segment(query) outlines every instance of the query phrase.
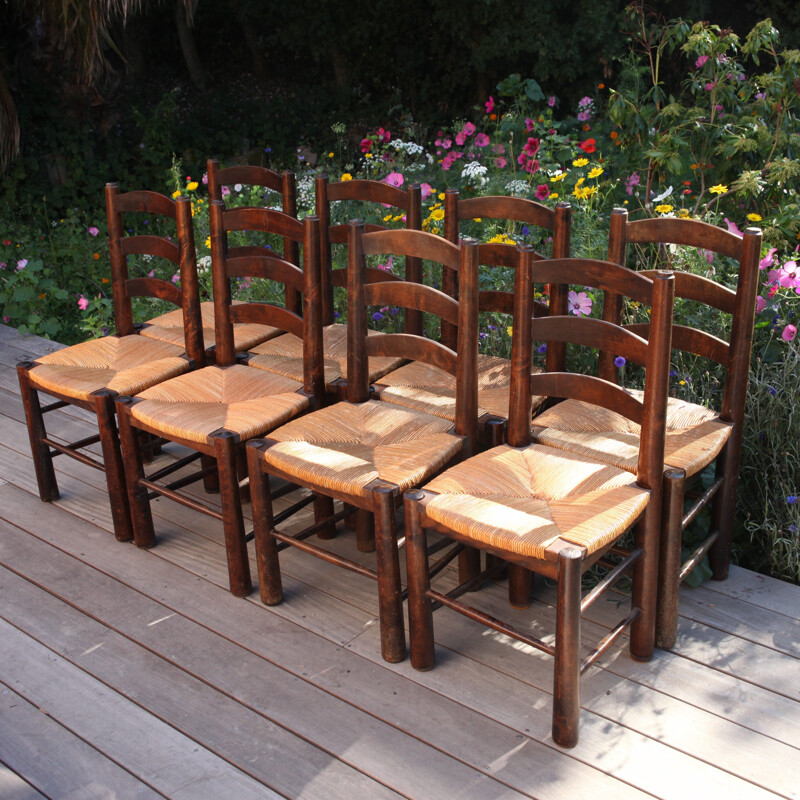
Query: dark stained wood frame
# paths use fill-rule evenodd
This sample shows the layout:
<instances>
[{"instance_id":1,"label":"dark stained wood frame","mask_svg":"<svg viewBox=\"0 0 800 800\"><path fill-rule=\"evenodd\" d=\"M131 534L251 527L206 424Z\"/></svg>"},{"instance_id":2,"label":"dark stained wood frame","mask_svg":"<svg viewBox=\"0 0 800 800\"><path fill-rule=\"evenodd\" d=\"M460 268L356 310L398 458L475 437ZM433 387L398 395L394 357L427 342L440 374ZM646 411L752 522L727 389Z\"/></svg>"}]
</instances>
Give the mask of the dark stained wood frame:
<instances>
[{"instance_id":1,"label":"dark stained wood frame","mask_svg":"<svg viewBox=\"0 0 800 800\"><path fill-rule=\"evenodd\" d=\"M118 183L107 183L105 188L114 311L117 337L137 334L133 319L132 296L149 296L172 302L183 309L186 356L192 367L203 366L204 356L190 199L183 197L173 199L151 191L120 192ZM115 534L117 540L126 541L134 538L126 489L114 405L117 393L107 388L94 391L86 401L40 387L32 370L37 364L36 360L18 363L17 370L40 496L43 501L52 502L60 496L52 461L55 456L62 454L105 472ZM61 443L47 435L43 414L72 404L96 414L99 434L76 442ZM148 254L168 259L180 267L181 287L156 278L129 278L126 257L132 254ZM122 213L137 212L164 216L176 221L176 242L154 235L124 235ZM102 462L81 451L98 441L101 447ZM56 398L56 402L42 406L38 395L39 391Z\"/></svg>"},{"instance_id":2,"label":"dark stained wood frame","mask_svg":"<svg viewBox=\"0 0 800 800\"><path fill-rule=\"evenodd\" d=\"M226 210L222 201L213 200L210 205L217 353L217 368L224 369L237 363L233 342L233 322L246 321L279 326L302 337L304 346L304 387L299 391L310 397L312 409L323 402L324 388L319 282L319 220L311 215L302 222L281 212L263 208L238 208ZM210 433L205 444L162 432L133 418L131 408L138 400L134 398L119 398L117 404L122 448L135 543L142 548L155 545L155 535L149 499L152 492L221 520L223 524L231 593L245 597L252 589L246 544L249 537L245 532L241 504L239 476L244 470L244 442L239 434L223 428ZM135 444L137 429L161 435L201 454L202 471L195 477L200 477L210 468L216 467L222 508L221 512L202 502L175 491L176 484L164 484L145 477L142 462ZM303 318L288 309L268 303L231 304L230 279L246 275L257 276L283 282L303 297ZM227 232L231 230L254 230L275 233L303 244L304 268L269 253L236 250L232 258L228 257Z\"/></svg>"},{"instance_id":3,"label":"dark stained wood frame","mask_svg":"<svg viewBox=\"0 0 800 800\"><path fill-rule=\"evenodd\" d=\"M719 418L733 428L727 443L716 459L715 481L708 490L701 492L689 510L684 512L684 498L691 482L681 470L667 469L664 474L664 506L657 634L658 647L672 648L677 640L678 590L681 582L708 552L714 580L725 580L729 570L744 417L751 356L762 234L758 228L747 228L742 237L699 220L669 218L629 221L625 208L612 211L609 240L609 260L626 265L627 243L677 244L705 249L734 259L739 265L737 288L733 291L704 277L686 273L675 273L675 296L698 301L732 316L732 327L729 341L725 342L706 332L680 325L673 325L673 347L716 361L725 367L725 380ZM686 562L681 563L682 533L703 507L711 503L712 521L708 535ZM604 319L619 320L622 306L620 296L607 297L604 313ZM600 375L615 380L614 353L601 353ZM632 326L643 336L647 336L647 325Z\"/></svg>"},{"instance_id":4,"label":"dark stained wood frame","mask_svg":"<svg viewBox=\"0 0 800 800\"><path fill-rule=\"evenodd\" d=\"M434 666L433 607L443 605L554 656L555 664L552 738L563 748L577 744L580 706L579 677L624 630L631 629L630 652L636 660L649 660L654 650L660 512L674 278L669 273L657 272L652 281L611 264L575 259L535 262L530 248L519 248L515 287L514 335L512 341L512 385L509 415L508 443L513 447L525 447L531 442L530 407L532 395L555 390L559 395L608 405L623 392L613 383L588 376L561 374L531 374L533 339L566 343L572 341L609 345L646 364L647 380L643 401L616 405L614 409L641 422L642 432L637 483L650 491L650 501L634 527L635 549L624 557L624 565L612 570L595 590L581 600L581 573L614 547L613 543L589 556L584 549L559 539L547 548L544 559L527 558L501 548L477 545L490 555L558 580L556 639L553 647L455 599L470 587L460 587L445 595L431 588L428 564L426 529L432 529L472 548L478 543L429 518L425 508L436 493L423 489L405 493L409 612L412 666L424 671ZM629 280L633 294L648 293L652 309L652 335L648 342L612 323L586 326L588 320L560 316L534 319L532 315L533 282L548 282L555 274L568 283L587 284L600 274L600 288L604 288L606 275ZM581 613L629 567L633 569L632 612L582 662L579 655Z\"/></svg>"},{"instance_id":5,"label":"dark stained wood frame","mask_svg":"<svg viewBox=\"0 0 800 800\"><path fill-rule=\"evenodd\" d=\"M349 224L348 259L348 352L347 403L363 403L370 399L367 360L370 355L405 355L425 361L457 374L457 414L454 432L462 438L462 454L469 454L477 429L477 307L478 277L477 244L468 240L457 246L431 234L406 230L366 232L363 221L354 221ZM263 455L275 442L269 438L250 442L247 448L261 598L265 604L278 604L283 597L278 556L279 548L292 545L323 559L378 581L381 656L388 662L402 661L406 654L396 524L396 507L402 499L398 485L376 479L368 486L369 496L365 498L331 490L266 464ZM367 336L367 305L387 302L433 313L456 324L460 333L458 355L439 343L410 333ZM442 262L460 274L463 297L459 303L436 289L405 280L369 283L364 259L367 254L397 254ZM314 525L291 536L275 528L268 475L292 481L317 493ZM376 567L374 571L306 541L315 532L323 539L333 536L335 522L349 513L347 508L338 514L333 513L334 498L371 515L374 526L374 538L371 542L364 514L359 514L358 549L376 549Z\"/></svg>"}]
</instances>

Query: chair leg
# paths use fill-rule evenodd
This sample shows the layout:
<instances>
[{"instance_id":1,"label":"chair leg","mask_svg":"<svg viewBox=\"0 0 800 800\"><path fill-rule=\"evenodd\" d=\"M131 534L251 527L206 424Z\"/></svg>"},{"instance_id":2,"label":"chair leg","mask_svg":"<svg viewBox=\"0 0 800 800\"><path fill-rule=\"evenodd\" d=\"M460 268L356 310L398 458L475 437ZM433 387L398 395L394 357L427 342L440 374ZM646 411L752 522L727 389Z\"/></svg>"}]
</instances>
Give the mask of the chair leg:
<instances>
[{"instance_id":1,"label":"chair leg","mask_svg":"<svg viewBox=\"0 0 800 800\"><path fill-rule=\"evenodd\" d=\"M579 684L580 680L581 590L581 550L569 546L559 553L554 679L552 733L554 742L564 748L574 747L578 741L580 702Z\"/></svg>"},{"instance_id":2,"label":"chair leg","mask_svg":"<svg viewBox=\"0 0 800 800\"><path fill-rule=\"evenodd\" d=\"M429 566L427 556L427 535L420 523L418 502L423 496L422 492L415 490L404 495L406 543L406 551L410 645L410 656L412 667L421 671L429 670L434 666L435 656L431 599L425 594L430 586Z\"/></svg>"},{"instance_id":3,"label":"chair leg","mask_svg":"<svg viewBox=\"0 0 800 800\"><path fill-rule=\"evenodd\" d=\"M642 548L642 554L633 564L632 585L632 608L639 608L639 613L632 623L630 631L630 654L633 659L639 661L648 661L652 658L655 647L655 630L659 572L659 543L661 523L661 509L653 504L649 504L634 528L634 541L636 546Z\"/></svg>"},{"instance_id":4,"label":"chair leg","mask_svg":"<svg viewBox=\"0 0 800 800\"><path fill-rule=\"evenodd\" d=\"M236 596L243 597L251 593L252 588L238 480L236 451L237 437L233 432L222 430L210 435L214 442L220 485L220 492L226 553L228 566L230 591Z\"/></svg>"},{"instance_id":5,"label":"chair leg","mask_svg":"<svg viewBox=\"0 0 800 800\"><path fill-rule=\"evenodd\" d=\"M119 439L115 417L114 402L116 393L106 388L92 393L91 396L97 418L114 531L117 541L129 541L134 538Z\"/></svg>"},{"instance_id":6,"label":"chair leg","mask_svg":"<svg viewBox=\"0 0 800 800\"><path fill-rule=\"evenodd\" d=\"M717 477L724 476L724 481L712 503L712 527L718 531L718 537L708 552L713 580L723 580L727 578L730 564L738 478L738 468L739 456L734 452L741 449L741 445L734 447L734 442L729 442L717 459ZM733 436L737 435L734 429Z\"/></svg>"},{"instance_id":7,"label":"chair leg","mask_svg":"<svg viewBox=\"0 0 800 800\"><path fill-rule=\"evenodd\" d=\"M315 524L319 524L331 518L334 513L334 503L333 498L323 495L315 493L313 501L314 518ZM318 531L317 537L322 540L329 540L335 538L336 534L336 529L334 523L329 523Z\"/></svg>"},{"instance_id":8,"label":"chair leg","mask_svg":"<svg viewBox=\"0 0 800 800\"><path fill-rule=\"evenodd\" d=\"M481 571L481 550L471 547L466 547L458 554L458 583L462 584L477 577Z\"/></svg>"},{"instance_id":9,"label":"chair leg","mask_svg":"<svg viewBox=\"0 0 800 800\"><path fill-rule=\"evenodd\" d=\"M59 492L49 446L42 442L46 435L46 431L38 393L30 384L29 370L34 366L32 362L22 362L17 365L17 370L29 437L39 493L41 500L45 502L51 502L59 499Z\"/></svg>"},{"instance_id":10,"label":"chair leg","mask_svg":"<svg viewBox=\"0 0 800 800\"><path fill-rule=\"evenodd\" d=\"M663 501L660 546L659 581L656 618L656 646L662 649L671 649L676 644L677 632L681 561L682 525L685 484L685 470L671 469L665 471L663 481Z\"/></svg>"},{"instance_id":11,"label":"chair leg","mask_svg":"<svg viewBox=\"0 0 800 800\"><path fill-rule=\"evenodd\" d=\"M366 510L362 509L357 509L355 515L355 525L356 545L359 552L367 553L374 552L376 548L375 539L375 527L373 514Z\"/></svg>"},{"instance_id":12,"label":"chair leg","mask_svg":"<svg viewBox=\"0 0 800 800\"><path fill-rule=\"evenodd\" d=\"M260 596L263 603L267 605L276 605L283 600L282 582L279 563L279 555L276 541L271 534L274 524L271 494L268 476L263 472L261 459L262 447L259 442L250 442L246 448L254 529L254 538Z\"/></svg>"},{"instance_id":13,"label":"chair leg","mask_svg":"<svg viewBox=\"0 0 800 800\"><path fill-rule=\"evenodd\" d=\"M216 461L212 456L201 454L200 459L201 470L204 472L203 481L204 491L208 493L218 493L220 490L219 478Z\"/></svg>"},{"instance_id":14,"label":"chair leg","mask_svg":"<svg viewBox=\"0 0 800 800\"><path fill-rule=\"evenodd\" d=\"M147 489L141 485L141 480L145 477L139 441L138 430L132 425L130 417L130 405L133 398L119 397L116 403L116 410L126 486L133 531L134 542L138 547L147 548L155 545L155 535Z\"/></svg>"},{"instance_id":15,"label":"chair leg","mask_svg":"<svg viewBox=\"0 0 800 800\"><path fill-rule=\"evenodd\" d=\"M378 579L379 615L381 634L381 650L384 660L391 663L402 661L406 655L406 647L396 528L396 519L394 503L395 489L390 485L375 486L372 491L375 525L376 555L376 568Z\"/></svg>"},{"instance_id":16,"label":"chair leg","mask_svg":"<svg viewBox=\"0 0 800 800\"><path fill-rule=\"evenodd\" d=\"M529 570L519 565L508 563L509 589L509 602L512 607L518 609L524 609L530 607L534 580L534 574Z\"/></svg>"}]
</instances>

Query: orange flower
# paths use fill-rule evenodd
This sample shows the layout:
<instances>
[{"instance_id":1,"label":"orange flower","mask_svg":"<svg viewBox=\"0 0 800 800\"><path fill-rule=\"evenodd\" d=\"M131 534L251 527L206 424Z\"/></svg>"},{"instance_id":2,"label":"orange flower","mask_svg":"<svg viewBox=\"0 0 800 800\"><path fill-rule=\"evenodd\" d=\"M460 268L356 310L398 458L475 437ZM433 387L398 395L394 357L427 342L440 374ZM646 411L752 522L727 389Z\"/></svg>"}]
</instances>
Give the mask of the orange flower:
<instances>
[{"instance_id":1,"label":"orange flower","mask_svg":"<svg viewBox=\"0 0 800 800\"><path fill-rule=\"evenodd\" d=\"M93 255L93 259L95 260L99 260L100 256L99 257L99 253L94 253Z\"/></svg>"},{"instance_id":2,"label":"orange flower","mask_svg":"<svg viewBox=\"0 0 800 800\"><path fill-rule=\"evenodd\" d=\"M588 123L586 123L582 126L582 130L587 131L588 131L592 128L591 127Z\"/></svg>"},{"instance_id":3,"label":"orange flower","mask_svg":"<svg viewBox=\"0 0 800 800\"><path fill-rule=\"evenodd\" d=\"M490 120L494 121L497 119L497 115L496 113L492 113L491 115L490 113Z\"/></svg>"},{"instance_id":4,"label":"orange flower","mask_svg":"<svg viewBox=\"0 0 800 800\"><path fill-rule=\"evenodd\" d=\"M109 282L109 278L105 277L104 276L101 280L102 283L105 284Z\"/></svg>"},{"instance_id":5,"label":"orange flower","mask_svg":"<svg viewBox=\"0 0 800 800\"><path fill-rule=\"evenodd\" d=\"M609 135L612 140L616 140L617 139L619 135L617 131L611 131Z\"/></svg>"},{"instance_id":6,"label":"orange flower","mask_svg":"<svg viewBox=\"0 0 800 800\"><path fill-rule=\"evenodd\" d=\"M600 91L601 90L605 88L605 84L601 82L601 84L600 82L597 87Z\"/></svg>"}]
</instances>

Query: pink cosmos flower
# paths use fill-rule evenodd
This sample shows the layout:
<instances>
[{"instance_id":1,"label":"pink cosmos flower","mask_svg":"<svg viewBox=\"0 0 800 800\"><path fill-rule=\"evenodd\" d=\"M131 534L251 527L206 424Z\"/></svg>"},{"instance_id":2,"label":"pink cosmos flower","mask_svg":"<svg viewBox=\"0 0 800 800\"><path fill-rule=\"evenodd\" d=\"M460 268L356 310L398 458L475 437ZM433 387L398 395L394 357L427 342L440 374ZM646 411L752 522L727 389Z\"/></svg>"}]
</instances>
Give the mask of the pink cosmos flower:
<instances>
[{"instance_id":1,"label":"pink cosmos flower","mask_svg":"<svg viewBox=\"0 0 800 800\"><path fill-rule=\"evenodd\" d=\"M489 145L490 141L489 137L484 133L478 133L474 141L475 146L480 147L485 147Z\"/></svg>"},{"instance_id":2,"label":"pink cosmos flower","mask_svg":"<svg viewBox=\"0 0 800 800\"><path fill-rule=\"evenodd\" d=\"M489 96L489 98L487 102L486 100L485 106L486 112L487 114L491 114L494 109L494 101L492 96Z\"/></svg>"},{"instance_id":3,"label":"pink cosmos flower","mask_svg":"<svg viewBox=\"0 0 800 800\"><path fill-rule=\"evenodd\" d=\"M422 183L420 186L421 192L421 199L425 199L432 194L433 190L430 184L426 183Z\"/></svg>"},{"instance_id":4,"label":"pink cosmos flower","mask_svg":"<svg viewBox=\"0 0 800 800\"><path fill-rule=\"evenodd\" d=\"M539 164L538 160L534 159L529 159L525 165L525 170L532 174L539 170Z\"/></svg>"},{"instance_id":5,"label":"pink cosmos flower","mask_svg":"<svg viewBox=\"0 0 800 800\"><path fill-rule=\"evenodd\" d=\"M632 195L634 187L638 186L640 183L640 177L638 173L635 172L627 177L625 186L627 194Z\"/></svg>"},{"instance_id":6,"label":"pink cosmos flower","mask_svg":"<svg viewBox=\"0 0 800 800\"><path fill-rule=\"evenodd\" d=\"M736 223L732 222L726 217L724 220L727 226L729 231L739 236L743 236L743 234L736 224Z\"/></svg>"},{"instance_id":7,"label":"pink cosmos flower","mask_svg":"<svg viewBox=\"0 0 800 800\"><path fill-rule=\"evenodd\" d=\"M391 139L391 135L390 131L386 131L381 127L376 130L376 135L380 141L385 142L389 142Z\"/></svg>"},{"instance_id":8,"label":"pink cosmos flower","mask_svg":"<svg viewBox=\"0 0 800 800\"><path fill-rule=\"evenodd\" d=\"M171 279L172 283L177 285L179 283L180 279L180 273L175 273L172 277Z\"/></svg>"},{"instance_id":9,"label":"pink cosmos flower","mask_svg":"<svg viewBox=\"0 0 800 800\"><path fill-rule=\"evenodd\" d=\"M577 316L590 314L592 309L592 301L585 292L576 293L575 291L570 290L568 294L568 306L570 311Z\"/></svg>"},{"instance_id":10,"label":"pink cosmos flower","mask_svg":"<svg viewBox=\"0 0 800 800\"><path fill-rule=\"evenodd\" d=\"M227 186L222 186L221 189L221 195L222 197L226 197L230 195L230 188Z\"/></svg>"},{"instance_id":11,"label":"pink cosmos flower","mask_svg":"<svg viewBox=\"0 0 800 800\"><path fill-rule=\"evenodd\" d=\"M442 148L446 150L452 148L452 140L449 138L440 138L435 139L435 145Z\"/></svg>"},{"instance_id":12,"label":"pink cosmos flower","mask_svg":"<svg viewBox=\"0 0 800 800\"><path fill-rule=\"evenodd\" d=\"M588 111L580 111L577 115L577 121L585 122L591 119L591 113Z\"/></svg>"},{"instance_id":13,"label":"pink cosmos flower","mask_svg":"<svg viewBox=\"0 0 800 800\"><path fill-rule=\"evenodd\" d=\"M495 167L499 169L505 168L507 164L506 158L502 156L497 156L499 157L494 158L493 162Z\"/></svg>"},{"instance_id":14,"label":"pink cosmos flower","mask_svg":"<svg viewBox=\"0 0 800 800\"><path fill-rule=\"evenodd\" d=\"M709 92L713 90L716 84L715 82L706 82L705 86L705 90Z\"/></svg>"},{"instance_id":15,"label":"pink cosmos flower","mask_svg":"<svg viewBox=\"0 0 800 800\"><path fill-rule=\"evenodd\" d=\"M391 172L384 178L384 182L388 184L399 188L403 185L404 181L404 177L401 173L397 172Z\"/></svg>"},{"instance_id":16,"label":"pink cosmos flower","mask_svg":"<svg viewBox=\"0 0 800 800\"><path fill-rule=\"evenodd\" d=\"M535 195L538 200L542 201L548 198L550 193L549 187L545 184L541 184L537 186L535 191Z\"/></svg>"},{"instance_id":17,"label":"pink cosmos flower","mask_svg":"<svg viewBox=\"0 0 800 800\"><path fill-rule=\"evenodd\" d=\"M797 332L797 328L791 324L786 325L781 334L781 338L785 341L789 342L794 340L796 336Z\"/></svg>"},{"instance_id":18,"label":"pink cosmos flower","mask_svg":"<svg viewBox=\"0 0 800 800\"><path fill-rule=\"evenodd\" d=\"M462 129L462 132L457 133L455 137L455 141L458 146L462 146L465 144L467 136Z\"/></svg>"},{"instance_id":19,"label":"pink cosmos flower","mask_svg":"<svg viewBox=\"0 0 800 800\"><path fill-rule=\"evenodd\" d=\"M88 228L88 233L93 236L97 236L99 234L99 230L97 227L93 226Z\"/></svg>"},{"instance_id":20,"label":"pink cosmos flower","mask_svg":"<svg viewBox=\"0 0 800 800\"><path fill-rule=\"evenodd\" d=\"M775 253L777 252L777 248L770 248L764 258L761 259L759 263L759 268L763 270L769 267L773 266L774 262Z\"/></svg>"},{"instance_id":21,"label":"pink cosmos flower","mask_svg":"<svg viewBox=\"0 0 800 800\"><path fill-rule=\"evenodd\" d=\"M525 121L525 128L527 132L529 132L533 131L534 127L534 121L530 118L526 118Z\"/></svg>"},{"instance_id":22,"label":"pink cosmos flower","mask_svg":"<svg viewBox=\"0 0 800 800\"><path fill-rule=\"evenodd\" d=\"M492 152L498 155L501 155L505 153L505 149L503 144L501 143L497 143L499 144L495 144L492 148Z\"/></svg>"},{"instance_id":23,"label":"pink cosmos flower","mask_svg":"<svg viewBox=\"0 0 800 800\"><path fill-rule=\"evenodd\" d=\"M17 261L16 270L17 271L21 271L26 267L28 263L28 259L21 259Z\"/></svg>"},{"instance_id":24,"label":"pink cosmos flower","mask_svg":"<svg viewBox=\"0 0 800 800\"><path fill-rule=\"evenodd\" d=\"M756 312L759 313L763 311L767 307L767 302L765 298L760 295L758 295L756 299Z\"/></svg>"},{"instance_id":25,"label":"pink cosmos flower","mask_svg":"<svg viewBox=\"0 0 800 800\"><path fill-rule=\"evenodd\" d=\"M365 153L369 152L372 148L373 144L372 140L368 138L365 138L360 141L361 153Z\"/></svg>"},{"instance_id":26,"label":"pink cosmos flower","mask_svg":"<svg viewBox=\"0 0 800 800\"><path fill-rule=\"evenodd\" d=\"M709 265L713 265L715 255L714 251L708 250L701 250L701 252L705 258Z\"/></svg>"},{"instance_id":27,"label":"pink cosmos flower","mask_svg":"<svg viewBox=\"0 0 800 800\"><path fill-rule=\"evenodd\" d=\"M552 108L553 107L555 106L556 102L556 97L554 96L550 96L547 101L548 106Z\"/></svg>"},{"instance_id":28,"label":"pink cosmos flower","mask_svg":"<svg viewBox=\"0 0 800 800\"><path fill-rule=\"evenodd\" d=\"M451 152L443 159L441 165L443 170L446 171L450 169L454 160L455 160L453 152Z\"/></svg>"},{"instance_id":29,"label":"pink cosmos flower","mask_svg":"<svg viewBox=\"0 0 800 800\"><path fill-rule=\"evenodd\" d=\"M696 69L700 69L708 60L709 57L706 55L702 55L697 58L695 65Z\"/></svg>"},{"instance_id":30,"label":"pink cosmos flower","mask_svg":"<svg viewBox=\"0 0 800 800\"><path fill-rule=\"evenodd\" d=\"M468 137L474 134L476 130L476 126L470 122L466 122L461 131Z\"/></svg>"},{"instance_id":31,"label":"pink cosmos flower","mask_svg":"<svg viewBox=\"0 0 800 800\"><path fill-rule=\"evenodd\" d=\"M77 304L80 310L85 311L89 305L89 301L81 294L78 300Z\"/></svg>"},{"instance_id":32,"label":"pink cosmos flower","mask_svg":"<svg viewBox=\"0 0 800 800\"><path fill-rule=\"evenodd\" d=\"M203 184L206 185L208 184L208 176L207 172L203 174L202 179L201 179Z\"/></svg>"}]
</instances>

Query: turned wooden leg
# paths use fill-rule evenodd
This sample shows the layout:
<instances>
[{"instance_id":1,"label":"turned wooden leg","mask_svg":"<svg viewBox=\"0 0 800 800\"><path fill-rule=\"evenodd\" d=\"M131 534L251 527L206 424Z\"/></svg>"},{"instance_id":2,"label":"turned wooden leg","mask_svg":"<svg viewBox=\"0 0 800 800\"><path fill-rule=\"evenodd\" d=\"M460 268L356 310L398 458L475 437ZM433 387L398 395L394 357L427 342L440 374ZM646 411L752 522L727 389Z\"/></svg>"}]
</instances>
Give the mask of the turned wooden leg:
<instances>
[{"instance_id":1,"label":"turned wooden leg","mask_svg":"<svg viewBox=\"0 0 800 800\"><path fill-rule=\"evenodd\" d=\"M375 530L373 514L364 509L357 509L355 516L355 525L356 545L359 552L369 553L374 552L376 548L375 539Z\"/></svg>"},{"instance_id":2,"label":"turned wooden leg","mask_svg":"<svg viewBox=\"0 0 800 800\"><path fill-rule=\"evenodd\" d=\"M238 437L233 432L223 430L212 433L209 438L214 442L220 483L220 488L225 544L229 575L230 591L235 595L241 597L247 596L252 590L252 585L249 567L236 464L236 448Z\"/></svg>"},{"instance_id":3,"label":"turned wooden leg","mask_svg":"<svg viewBox=\"0 0 800 800\"><path fill-rule=\"evenodd\" d=\"M251 440L246 447L254 530L254 537L260 596L263 603L267 605L275 605L281 602L283 598L282 581L280 571L277 543L271 534L274 523L269 476L265 474L262 465L263 443Z\"/></svg>"},{"instance_id":4,"label":"turned wooden leg","mask_svg":"<svg viewBox=\"0 0 800 800\"><path fill-rule=\"evenodd\" d=\"M724 477L724 481L713 501L712 510L712 530L718 530L718 538L711 547L708 554L713 580L725 580L729 573L738 481L739 455L735 453L742 448L731 440L717 458L717 477Z\"/></svg>"},{"instance_id":5,"label":"turned wooden leg","mask_svg":"<svg viewBox=\"0 0 800 800\"><path fill-rule=\"evenodd\" d=\"M634 541L636 546L642 548L642 555L634 562L632 574L632 608L637 608L641 611L632 623L630 631L630 654L633 659L639 661L648 661L652 658L655 646L656 613L659 573L659 550L661 527L661 508L650 503L634 528Z\"/></svg>"},{"instance_id":6,"label":"turned wooden leg","mask_svg":"<svg viewBox=\"0 0 800 800\"><path fill-rule=\"evenodd\" d=\"M42 440L47 436L42 412L37 390L33 388L30 381L29 370L36 365L32 362L27 361L16 364L21 393L39 493L41 500L47 502L51 502L59 499L59 492L49 446Z\"/></svg>"},{"instance_id":7,"label":"turned wooden leg","mask_svg":"<svg viewBox=\"0 0 800 800\"><path fill-rule=\"evenodd\" d=\"M559 565L555 653L552 732L553 740L559 745L566 748L574 747L578 741L580 702L579 680L580 676L581 580L581 550L569 546L561 551L558 558Z\"/></svg>"},{"instance_id":8,"label":"turned wooden leg","mask_svg":"<svg viewBox=\"0 0 800 800\"><path fill-rule=\"evenodd\" d=\"M665 471L663 481L663 499L660 547L659 580L656 617L656 646L663 649L670 649L675 645L677 634L682 542L682 525L685 483L685 470L670 469Z\"/></svg>"},{"instance_id":9,"label":"turned wooden leg","mask_svg":"<svg viewBox=\"0 0 800 800\"><path fill-rule=\"evenodd\" d=\"M135 399L128 397L119 397L116 403L116 409L127 494L135 544L139 547L148 548L155 544L155 534L147 489L140 484L145 475L139 443L138 430L132 425L130 407Z\"/></svg>"},{"instance_id":10,"label":"turned wooden leg","mask_svg":"<svg viewBox=\"0 0 800 800\"><path fill-rule=\"evenodd\" d=\"M313 501L314 518L315 524L319 524L331 518L334 513L334 502L332 498L316 493L315 493ZM336 534L336 528L334 523L330 522L318 530L317 537L322 540L329 540L335 538Z\"/></svg>"},{"instance_id":11,"label":"turned wooden leg","mask_svg":"<svg viewBox=\"0 0 800 800\"><path fill-rule=\"evenodd\" d=\"M530 607L534 580L534 576L531 571L517 564L508 563L509 589L509 603L513 608L524 609Z\"/></svg>"},{"instance_id":12,"label":"turned wooden leg","mask_svg":"<svg viewBox=\"0 0 800 800\"><path fill-rule=\"evenodd\" d=\"M381 632L381 650L383 659L392 663L402 661L406 655L406 646L396 530L396 521L394 504L395 488L388 485L376 486L372 491L375 525L376 557L376 569L378 578L379 616Z\"/></svg>"},{"instance_id":13,"label":"turned wooden leg","mask_svg":"<svg viewBox=\"0 0 800 800\"><path fill-rule=\"evenodd\" d=\"M424 496L420 490L414 490L404 494L408 596L411 665L421 671L432 669L435 661L431 599L426 594L430 586L429 566L427 556L427 535L420 522L418 501Z\"/></svg>"}]
</instances>

